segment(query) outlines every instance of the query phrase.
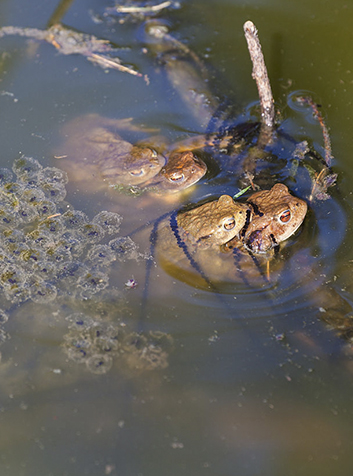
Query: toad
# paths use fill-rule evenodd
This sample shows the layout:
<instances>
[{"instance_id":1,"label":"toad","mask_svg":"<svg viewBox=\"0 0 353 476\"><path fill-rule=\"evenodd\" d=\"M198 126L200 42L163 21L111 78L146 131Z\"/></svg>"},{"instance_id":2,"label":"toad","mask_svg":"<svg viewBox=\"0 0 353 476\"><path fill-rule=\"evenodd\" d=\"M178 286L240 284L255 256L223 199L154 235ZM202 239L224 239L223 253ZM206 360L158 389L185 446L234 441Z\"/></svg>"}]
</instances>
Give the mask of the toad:
<instances>
[{"instance_id":1,"label":"toad","mask_svg":"<svg viewBox=\"0 0 353 476\"><path fill-rule=\"evenodd\" d=\"M229 198L207 203L190 211L178 212L176 222L171 222L160 231L160 239L157 248L157 256L162 266L170 274L194 286L209 286L209 281L216 282L237 282L241 281L247 284L265 284L269 282L266 276L266 265L273 254L273 248L291 236L303 222L307 209L306 203L290 194L287 187L282 184L276 184L271 190L258 192L250 196L246 204L238 203ZM238 227L232 238L224 229L231 225L232 221L226 213L222 213L223 200L227 203L230 199L235 205L240 206L242 230ZM223 233L219 222L220 217L227 218L223 224ZM278 263L274 263L271 272L276 270ZM217 212L212 209L217 202ZM228 253L233 250L233 259Z\"/></svg>"},{"instance_id":2,"label":"toad","mask_svg":"<svg viewBox=\"0 0 353 476\"><path fill-rule=\"evenodd\" d=\"M62 158L69 159L62 161L62 165L67 169L71 181L80 182L90 182L90 189L103 188L107 185L143 188L147 187L159 192L172 192L184 189L196 183L206 172L207 168L204 162L189 151L171 153L168 159L151 147L144 145L133 145L122 138L118 132L124 129L129 131L138 130L129 120L117 120L102 117L96 114L91 114L71 120L64 128L63 133L66 138L65 143L59 152Z\"/></svg>"},{"instance_id":3,"label":"toad","mask_svg":"<svg viewBox=\"0 0 353 476\"><path fill-rule=\"evenodd\" d=\"M177 214L176 222L178 230L171 225L174 234L178 233L184 242L197 245L199 249L206 249L215 245L218 246L227 242L234 237L239 235L240 230L244 227L247 218L248 206L244 204L235 202L229 195L223 195L218 199L204 204L194 209Z\"/></svg>"},{"instance_id":4,"label":"toad","mask_svg":"<svg viewBox=\"0 0 353 476\"><path fill-rule=\"evenodd\" d=\"M302 223L307 212L307 206L306 202L290 194L288 189L284 184L278 183L269 190L256 192L249 197L247 201L251 207L252 211L249 224L242 234L241 242L247 250L255 254L266 254L273 248L293 235ZM239 242L232 241L226 245L230 248L239 247Z\"/></svg>"},{"instance_id":5,"label":"toad","mask_svg":"<svg viewBox=\"0 0 353 476\"><path fill-rule=\"evenodd\" d=\"M198 158L190 151L186 151L182 152L174 152L169 156L166 164L154 178L149 181L144 183L144 187L147 187L153 189L159 193L167 192L168 193L176 192L192 185L201 179L205 174L207 170L207 166L202 160Z\"/></svg>"},{"instance_id":6,"label":"toad","mask_svg":"<svg viewBox=\"0 0 353 476\"><path fill-rule=\"evenodd\" d=\"M164 255L176 262L184 257L185 250L189 255L199 250L205 250L222 245L237 236L246 223L249 207L245 204L235 202L229 195L223 195L216 200L211 201L190 210L175 212L171 215L168 221L164 220L160 225L158 231L158 243L157 250L159 254Z\"/></svg>"},{"instance_id":7,"label":"toad","mask_svg":"<svg viewBox=\"0 0 353 476\"><path fill-rule=\"evenodd\" d=\"M219 254L220 245L224 244L235 237L239 237L239 233L246 223L249 212L249 205L235 202L229 195L223 195L217 199L203 204L192 209L175 212L167 219L163 220L159 225L156 234L150 242L156 242L155 256L160 265L170 274L174 275L177 270L177 279L186 280L178 273L186 274L191 284L197 286L198 281L209 283L198 264L200 256L207 260L209 255L213 252Z\"/></svg>"}]
</instances>

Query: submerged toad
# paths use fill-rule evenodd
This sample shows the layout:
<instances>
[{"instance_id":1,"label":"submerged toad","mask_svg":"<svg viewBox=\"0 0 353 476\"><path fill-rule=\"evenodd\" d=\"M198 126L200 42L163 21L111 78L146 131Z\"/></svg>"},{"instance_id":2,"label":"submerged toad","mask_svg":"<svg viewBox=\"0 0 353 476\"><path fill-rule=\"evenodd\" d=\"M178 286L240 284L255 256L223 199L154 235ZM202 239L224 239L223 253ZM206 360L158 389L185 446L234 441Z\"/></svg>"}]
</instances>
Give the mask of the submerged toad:
<instances>
[{"instance_id":1,"label":"submerged toad","mask_svg":"<svg viewBox=\"0 0 353 476\"><path fill-rule=\"evenodd\" d=\"M170 192L181 190L194 184L206 173L207 168L203 161L195 157L192 152L174 153L167 159L151 147L144 145L133 145L122 138L118 132L124 129L129 130L139 130L131 125L130 121L105 118L95 114L91 114L74 119L66 125L63 132L66 138L65 143L59 152L66 160L61 162L67 170L72 181L79 182L85 181L93 184L95 188L100 188L106 184L113 186L137 187L141 188L150 187L155 191Z\"/></svg>"},{"instance_id":2,"label":"submerged toad","mask_svg":"<svg viewBox=\"0 0 353 476\"><path fill-rule=\"evenodd\" d=\"M207 165L190 151L172 153L168 158L166 165L162 167L161 171L151 180L143 184L146 187L155 189L159 192L165 192L169 193L178 191L186 188L192 185L201 179L205 174L207 170Z\"/></svg>"},{"instance_id":3,"label":"submerged toad","mask_svg":"<svg viewBox=\"0 0 353 476\"><path fill-rule=\"evenodd\" d=\"M65 161L61 161L61 164L67 166L75 181L94 180L107 181L109 185L116 183L130 185L138 185L155 176L165 164L165 158L149 147L136 147L126 141L118 134L118 130L128 127L128 122L100 117L96 114L91 114L74 119L66 124L62 131L65 138L65 143L60 149L60 154L64 154Z\"/></svg>"}]
</instances>

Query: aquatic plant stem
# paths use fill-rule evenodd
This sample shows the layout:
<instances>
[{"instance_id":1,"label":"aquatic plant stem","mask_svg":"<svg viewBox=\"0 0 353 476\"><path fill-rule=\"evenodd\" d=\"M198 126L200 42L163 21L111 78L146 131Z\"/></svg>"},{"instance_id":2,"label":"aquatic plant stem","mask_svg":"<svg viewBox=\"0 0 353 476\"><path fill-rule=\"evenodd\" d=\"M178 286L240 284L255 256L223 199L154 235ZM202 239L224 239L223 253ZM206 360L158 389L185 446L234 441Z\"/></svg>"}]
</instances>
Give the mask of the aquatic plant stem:
<instances>
[{"instance_id":1,"label":"aquatic plant stem","mask_svg":"<svg viewBox=\"0 0 353 476\"><path fill-rule=\"evenodd\" d=\"M300 96L296 98L297 102L302 103L306 103L312 108L314 115L317 119L321 127L323 135L325 152L325 160L327 167L331 167L332 157L332 150L330 137L329 132L322 115L320 111L319 112L319 107L313 100L310 96Z\"/></svg>"},{"instance_id":2,"label":"aquatic plant stem","mask_svg":"<svg viewBox=\"0 0 353 476\"><path fill-rule=\"evenodd\" d=\"M62 21L62 19L71 6L73 2L73 0L61 0L57 6L55 10L48 21L47 25L47 29L54 25Z\"/></svg>"},{"instance_id":3,"label":"aquatic plant stem","mask_svg":"<svg viewBox=\"0 0 353 476\"><path fill-rule=\"evenodd\" d=\"M244 23L244 32L253 66L252 77L256 82L260 101L262 121L269 129L274 130L274 120L275 116L274 101L263 54L256 27L250 20Z\"/></svg>"}]
</instances>

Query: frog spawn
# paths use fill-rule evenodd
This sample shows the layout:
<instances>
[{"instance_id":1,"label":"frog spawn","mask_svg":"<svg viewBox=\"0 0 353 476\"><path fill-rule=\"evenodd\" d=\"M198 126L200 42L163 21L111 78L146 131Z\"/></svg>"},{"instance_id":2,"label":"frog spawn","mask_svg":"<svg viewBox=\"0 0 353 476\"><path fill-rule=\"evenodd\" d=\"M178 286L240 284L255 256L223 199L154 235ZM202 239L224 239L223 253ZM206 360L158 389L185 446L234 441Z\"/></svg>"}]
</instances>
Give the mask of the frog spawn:
<instances>
[{"instance_id":1,"label":"frog spawn","mask_svg":"<svg viewBox=\"0 0 353 476\"><path fill-rule=\"evenodd\" d=\"M3 329L4 323L5 325L9 318L7 313L4 310L0 309L0 347L9 337L8 333ZM0 361L1 359L1 353L0 355Z\"/></svg>"},{"instance_id":2,"label":"frog spawn","mask_svg":"<svg viewBox=\"0 0 353 476\"><path fill-rule=\"evenodd\" d=\"M114 358L124 361L124 368L128 367L132 371L141 371L163 369L168 366L168 356L173 344L171 336L162 332L148 332L144 334L127 331L124 325L120 325L114 322L105 322L97 317L93 318L83 313L75 313L67 317L69 324L69 331L64 337L62 348L70 360L80 364L85 364L89 371L96 374L102 374L108 372L112 366Z\"/></svg>"},{"instance_id":3,"label":"frog spawn","mask_svg":"<svg viewBox=\"0 0 353 476\"><path fill-rule=\"evenodd\" d=\"M30 300L40 303L52 302L59 295L75 295L79 298L86 299L108 286L109 280L109 265L114 261L128 258L136 259L142 256L138 251L137 245L128 237L106 238L118 232L122 218L116 213L102 211L91 220L83 212L75 210L63 201L66 195L65 185L68 181L66 173L56 168L42 166L36 159L21 157L15 161L12 170L0 169L0 288L8 301L18 303Z\"/></svg>"},{"instance_id":4,"label":"frog spawn","mask_svg":"<svg viewBox=\"0 0 353 476\"><path fill-rule=\"evenodd\" d=\"M144 259L137 246L130 237L117 236L122 218L116 213L102 211L91 220L82 212L74 209L65 201L67 177L66 173L56 168L44 167L35 159L23 157L15 161L12 170L0 168L0 287L5 298L12 303L22 303L29 300L39 304L48 304L61 297L86 300L109 286L109 267L114 262L129 259ZM124 326L80 313L68 316L69 328L63 340L62 348L70 360L85 364L88 371L98 374L106 373L111 367L114 358L122 358L128 368L141 371L165 368L168 364L168 355L172 341L170 336L159 332L142 334L130 331ZM8 321L8 314L0 309L0 345L9 338L2 326Z\"/></svg>"}]
</instances>

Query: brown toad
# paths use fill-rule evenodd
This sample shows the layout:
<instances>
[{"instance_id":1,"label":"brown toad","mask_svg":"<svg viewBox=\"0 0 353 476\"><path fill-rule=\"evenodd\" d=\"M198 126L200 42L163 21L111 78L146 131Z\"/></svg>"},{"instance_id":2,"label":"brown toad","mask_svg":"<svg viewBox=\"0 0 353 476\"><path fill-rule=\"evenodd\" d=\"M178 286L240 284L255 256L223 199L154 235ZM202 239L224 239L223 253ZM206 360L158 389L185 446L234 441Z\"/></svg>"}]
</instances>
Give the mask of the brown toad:
<instances>
[{"instance_id":1,"label":"brown toad","mask_svg":"<svg viewBox=\"0 0 353 476\"><path fill-rule=\"evenodd\" d=\"M200 256L206 259L211 254L220 255L220 246L235 237L239 237L239 232L245 225L249 211L248 205L235 202L229 195L222 195L219 199L211 201L192 209L172 214L168 220L164 220L158 227L157 236L158 240L155 252L156 259L167 272L174 275L175 271L185 273L190 277L191 271L191 281L195 286L200 276L196 263ZM185 280L178 275L178 279Z\"/></svg>"},{"instance_id":2,"label":"brown toad","mask_svg":"<svg viewBox=\"0 0 353 476\"><path fill-rule=\"evenodd\" d=\"M229 195L223 195L217 200L211 201L189 211L179 212L176 219L178 227L178 232L182 234L182 238L190 243L196 244L199 248L204 249L214 246L220 246L239 234L240 231L244 226L246 222L248 207L247 205L235 202Z\"/></svg>"},{"instance_id":3,"label":"brown toad","mask_svg":"<svg viewBox=\"0 0 353 476\"><path fill-rule=\"evenodd\" d=\"M180 211L171 215L169 221L163 221L160 226L158 232L158 253L163 253L170 258L175 255L176 260L183 256L183 249L187 247L189 254L199 249L203 250L207 250L213 247L218 247L239 235L240 231L245 225L249 208L246 204L236 203L229 195L222 195L219 199L211 201L190 210Z\"/></svg>"},{"instance_id":4,"label":"brown toad","mask_svg":"<svg viewBox=\"0 0 353 476\"><path fill-rule=\"evenodd\" d=\"M165 192L168 193L177 192L191 186L202 178L205 174L207 170L207 166L202 160L197 158L191 151L186 151L182 152L173 152L168 158L167 163L163 166L161 170L154 178L149 181L144 183L144 187L155 189L157 192L161 193Z\"/></svg>"},{"instance_id":5,"label":"brown toad","mask_svg":"<svg viewBox=\"0 0 353 476\"><path fill-rule=\"evenodd\" d=\"M209 286L209 282L237 282L241 281L248 284L263 284L268 282L266 266L273 253L274 246L290 237L301 224L306 214L307 206L305 202L292 196L285 185L277 184L269 191L255 192L248 200L247 204L235 204L246 208L240 209L244 218L242 231L238 228L231 240L227 239L231 235L224 232L217 234L216 227L213 227L213 218L221 215L220 208L215 215L211 206L212 202L196 208L188 212L179 212L176 222L171 223L160 232L162 244L157 247L158 258L163 268L170 274L185 282L194 286ZM276 273L281 263L274 260L271 270L271 276ZM226 228L229 221L225 221ZM164 238L169 235L168 241ZM208 241L212 246L207 246ZM233 256L228 252L232 251Z\"/></svg>"},{"instance_id":6,"label":"brown toad","mask_svg":"<svg viewBox=\"0 0 353 476\"><path fill-rule=\"evenodd\" d=\"M283 184L277 183L269 190L256 192L249 197L247 201L251 206L252 212L249 224L242 234L242 242L247 250L255 254L262 253L266 253L276 246L290 237L299 227L302 223L307 213L307 206L306 202L290 194L288 188ZM234 242L227 246L240 246Z\"/></svg>"},{"instance_id":7,"label":"brown toad","mask_svg":"<svg viewBox=\"0 0 353 476\"><path fill-rule=\"evenodd\" d=\"M107 186L119 186L145 188L150 188L158 192L173 192L185 189L198 181L206 172L206 166L203 161L195 157L191 152L171 153L168 160L160 153L149 146L143 145L133 145L121 137L118 131L125 130L139 130L128 120L117 120L102 117L96 114L91 114L71 120L64 128L63 133L66 138L65 144L60 148L59 154L67 160L62 160L62 165L66 168L72 181L79 182L89 182L95 189Z\"/></svg>"}]
</instances>

